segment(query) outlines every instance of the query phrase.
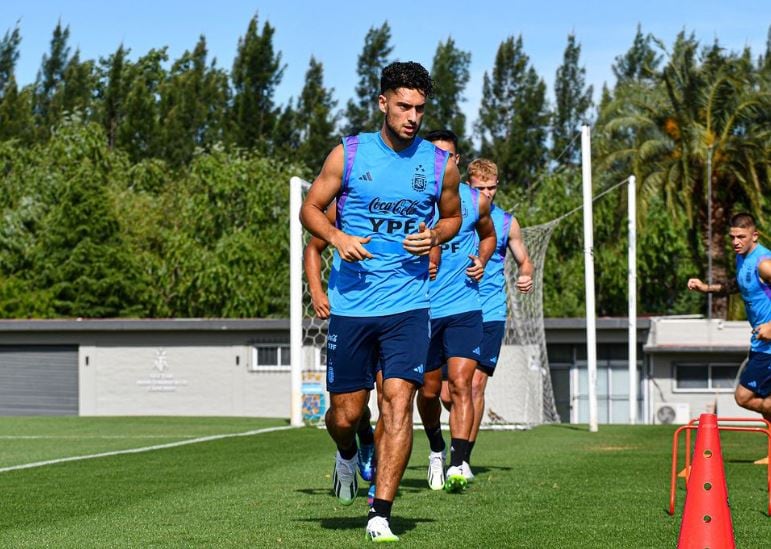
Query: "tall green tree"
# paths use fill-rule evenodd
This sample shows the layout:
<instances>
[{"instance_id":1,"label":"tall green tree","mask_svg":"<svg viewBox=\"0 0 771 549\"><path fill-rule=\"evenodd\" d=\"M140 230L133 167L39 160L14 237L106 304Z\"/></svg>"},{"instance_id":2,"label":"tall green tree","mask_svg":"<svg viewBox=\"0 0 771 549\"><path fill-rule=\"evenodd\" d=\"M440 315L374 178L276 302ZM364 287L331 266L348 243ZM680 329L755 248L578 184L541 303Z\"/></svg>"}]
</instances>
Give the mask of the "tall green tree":
<instances>
[{"instance_id":1,"label":"tall green tree","mask_svg":"<svg viewBox=\"0 0 771 549\"><path fill-rule=\"evenodd\" d=\"M670 216L686 220L689 226L697 227L690 244L698 260L703 260L707 248L712 252L714 279L724 279L728 274L725 243L726 221L732 211L743 208L760 215L771 174L771 160L768 153L769 133L767 114L771 108L771 95L768 82L755 77L747 55L726 52L716 44L702 51L694 37L680 33L654 85L643 83L625 88L608 106L603 129L604 150L600 166L612 172L637 175L642 208L655 195L661 196ZM726 314L727 300L716 298L713 302L713 314L719 317ZM707 241L707 225L712 220L712 242ZM707 165L711 159L712 181L707 182ZM712 210L707 208L710 187Z\"/></svg>"},{"instance_id":2,"label":"tall green tree","mask_svg":"<svg viewBox=\"0 0 771 549\"><path fill-rule=\"evenodd\" d=\"M12 31L8 30L0 42L0 99L4 96L6 88L13 77L14 77L16 64L19 56L19 46L21 42L20 28L17 24Z\"/></svg>"},{"instance_id":3,"label":"tall green tree","mask_svg":"<svg viewBox=\"0 0 771 549\"><path fill-rule=\"evenodd\" d=\"M90 60L80 61L80 50L76 50L67 63L63 76L62 84L51 100L52 112L60 112L54 120L59 120L64 113L78 113L90 119L94 114L94 98L98 85L98 77L94 62Z\"/></svg>"},{"instance_id":4,"label":"tall green tree","mask_svg":"<svg viewBox=\"0 0 771 549\"><path fill-rule=\"evenodd\" d=\"M41 221L31 253L31 277L34 287L46 290L51 299L54 316L77 317L104 317L133 315L140 309L145 288L140 269L124 241L108 190L112 175L123 168L114 164L117 159L110 156L104 133L97 124L82 124L78 119L66 119L54 132L50 146L45 147L50 174L48 184L56 194L56 200L50 203Z\"/></svg>"},{"instance_id":5,"label":"tall green tree","mask_svg":"<svg viewBox=\"0 0 771 549\"><path fill-rule=\"evenodd\" d=\"M15 138L29 141L34 138L34 121L32 117L32 103L33 95L31 87L25 91L19 90L15 76L15 69L19 54L19 46L21 42L20 30L17 24L12 31L7 31L0 43L0 141Z\"/></svg>"},{"instance_id":6,"label":"tall green tree","mask_svg":"<svg viewBox=\"0 0 771 549\"><path fill-rule=\"evenodd\" d=\"M561 166L575 166L580 164L580 142L575 138L581 124L587 121L588 112L592 104L593 86L586 86L585 79L585 68L579 65L580 51L580 44L576 44L575 35L569 34L563 57L563 62L556 71L555 84L555 106L552 116L552 158Z\"/></svg>"},{"instance_id":7,"label":"tall green tree","mask_svg":"<svg viewBox=\"0 0 771 549\"><path fill-rule=\"evenodd\" d=\"M295 123L299 133L300 144L298 152L299 157L313 172L318 172L326 156L337 140L335 108L338 102L333 99L333 90L327 89L324 85L323 65L312 56L305 77L305 84L298 100Z\"/></svg>"},{"instance_id":8,"label":"tall green tree","mask_svg":"<svg viewBox=\"0 0 771 549\"><path fill-rule=\"evenodd\" d=\"M382 126L382 115L379 110L378 99L380 88L380 76L383 68L388 65L393 46L391 44L391 30L387 20L379 27L371 27L367 33L362 51L358 58L357 65L358 83L355 89L355 98L348 101L345 111L346 125L344 129L344 133L351 135L366 131L376 131Z\"/></svg>"},{"instance_id":9,"label":"tall green tree","mask_svg":"<svg viewBox=\"0 0 771 549\"><path fill-rule=\"evenodd\" d=\"M521 35L516 40L511 36L501 43L497 51L492 74L484 73L482 98L475 130L480 139L482 155L492 159L498 164L501 186L516 185L529 187L546 167L547 155L546 141L549 118L546 99L546 85L530 64L529 57L524 53Z\"/></svg>"},{"instance_id":10,"label":"tall green tree","mask_svg":"<svg viewBox=\"0 0 771 549\"><path fill-rule=\"evenodd\" d=\"M117 50L109 58L100 60L100 70L102 82L100 88L101 110L100 117L107 136L109 148L113 148L116 144L119 127L125 115L125 103L131 81L130 77L131 71L131 65L127 57L130 51L120 44Z\"/></svg>"},{"instance_id":11,"label":"tall green tree","mask_svg":"<svg viewBox=\"0 0 771 549\"><path fill-rule=\"evenodd\" d=\"M470 78L470 69L471 53L463 51L457 48L453 39L449 37L446 41L438 44L433 60L431 70L431 76L434 82L434 94L428 99L426 113L423 122L423 128L428 131L439 129L451 129L459 138L460 151L467 151L468 147L465 137L466 118L461 105L465 100L464 93Z\"/></svg>"},{"instance_id":12,"label":"tall green tree","mask_svg":"<svg viewBox=\"0 0 771 549\"><path fill-rule=\"evenodd\" d=\"M189 162L196 147L208 148L214 144L223 141L226 121L228 96L227 75L213 64L207 66L207 50L205 37L201 36L192 52L186 50L179 60L175 61L167 78L160 88L161 97L159 106L163 139L163 157L175 166Z\"/></svg>"},{"instance_id":13,"label":"tall green tree","mask_svg":"<svg viewBox=\"0 0 771 549\"><path fill-rule=\"evenodd\" d=\"M151 50L131 65L126 85L127 93L123 108L124 112L117 130L117 140L119 147L127 152L132 160L136 162L142 159L161 157L163 150L163 133L161 129L160 106L157 99L168 76L163 64L168 60L167 50L165 48L158 50Z\"/></svg>"},{"instance_id":14,"label":"tall green tree","mask_svg":"<svg viewBox=\"0 0 771 549\"><path fill-rule=\"evenodd\" d=\"M70 32L68 26L63 28L60 20L54 29L50 43L49 52L43 56L41 68L37 75L36 84L35 111L42 136L46 137L49 133L51 128L58 120L61 114L56 107L54 99L60 94L63 85L65 73L70 57L70 50L68 42Z\"/></svg>"},{"instance_id":15,"label":"tall green tree","mask_svg":"<svg viewBox=\"0 0 771 549\"><path fill-rule=\"evenodd\" d=\"M655 39L651 34L643 35L641 25L638 24L635 36L629 50L624 54L616 57L612 69L616 79L616 86L623 85L629 82L654 81L663 57L655 50Z\"/></svg>"},{"instance_id":16,"label":"tall green tree","mask_svg":"<svg viewBox=\"0 0 771 549\"><path fill-rule=\"evenodd\" d=\"M237 51L231 74L233 88L232 139L238 146L249 148L266 143L274 129L277 112L273 99L275 89L281 81L285 67L281 62L281 54L274 52L273 42L274 28L267 22L263 25L261 33L258 29L258 18L256 14L250 21L245 35L239 39Z\"/></svg>"}]
</instances>

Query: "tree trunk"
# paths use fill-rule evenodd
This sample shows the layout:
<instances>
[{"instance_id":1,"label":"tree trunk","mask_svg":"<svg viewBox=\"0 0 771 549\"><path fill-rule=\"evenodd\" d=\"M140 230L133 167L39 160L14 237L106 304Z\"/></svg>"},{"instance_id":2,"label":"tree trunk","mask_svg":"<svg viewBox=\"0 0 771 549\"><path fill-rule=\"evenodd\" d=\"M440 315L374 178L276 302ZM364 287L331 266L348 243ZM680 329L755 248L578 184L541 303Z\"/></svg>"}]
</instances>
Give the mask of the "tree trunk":
<instances>
[{"instance_id":1,"label":"tree trunk","mask_svg":"<svg viewBox=\"0 0 771 549\"><path fill-rule=\"evenodd\" d=\"M712 255L712 284L727 281L730 275L727 263L725 239L728 231L726 216L727 206L713 199L712 206L712 232L711 247L707 237L707 228L704 226L704 241L707 247L707 253ZM712 318L726 320L728 311L728 298L724 296L719 296L712 294Z\"/></svg>"}]
</instances>

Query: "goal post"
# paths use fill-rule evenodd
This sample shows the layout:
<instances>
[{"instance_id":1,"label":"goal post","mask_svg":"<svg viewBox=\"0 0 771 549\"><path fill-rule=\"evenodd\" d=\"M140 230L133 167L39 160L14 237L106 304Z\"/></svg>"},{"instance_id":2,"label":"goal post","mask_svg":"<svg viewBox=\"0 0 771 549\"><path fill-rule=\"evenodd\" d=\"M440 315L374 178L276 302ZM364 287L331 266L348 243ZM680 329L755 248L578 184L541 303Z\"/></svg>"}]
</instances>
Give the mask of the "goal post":
<instances>
[{"instance_id":1,"label":"goal post","mask_svg":"<svg viewBox=\"0 0 771 549\"><path fill-rule=\"evenodd\" d=\"M302 373L303 367L301 363L303 334L302 318L303 298L303 290L302 286L303 276L302 252L303 248L303 230L299 220L299 215L302 202L302 196L303 184L309 185L299 177L291 177L290 182L290 198L289 202L290 212L289 218L290 228L290 346L291 367L290 422L292 426L303 426L302 413Z\"/></svg>"}]
</instances>

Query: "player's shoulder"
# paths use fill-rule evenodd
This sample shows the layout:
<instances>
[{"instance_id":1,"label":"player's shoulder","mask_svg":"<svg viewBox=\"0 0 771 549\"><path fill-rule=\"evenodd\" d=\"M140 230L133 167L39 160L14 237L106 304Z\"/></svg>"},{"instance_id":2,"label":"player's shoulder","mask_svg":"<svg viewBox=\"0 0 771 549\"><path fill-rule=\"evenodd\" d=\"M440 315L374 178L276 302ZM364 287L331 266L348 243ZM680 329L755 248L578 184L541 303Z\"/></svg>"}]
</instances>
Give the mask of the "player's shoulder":
<instances>
[{"instance_id":1,"label":"player's shoulder","mask_svg":"<svg viewBox=\"0 0 771 549\"><path fill-rule=\"evenodd\" d=\"M491 203L490 208L490 215L498 219L505 220L510 220L516 218L512 212L505 210L494 203Z\"/></svg>"}]
</instances>

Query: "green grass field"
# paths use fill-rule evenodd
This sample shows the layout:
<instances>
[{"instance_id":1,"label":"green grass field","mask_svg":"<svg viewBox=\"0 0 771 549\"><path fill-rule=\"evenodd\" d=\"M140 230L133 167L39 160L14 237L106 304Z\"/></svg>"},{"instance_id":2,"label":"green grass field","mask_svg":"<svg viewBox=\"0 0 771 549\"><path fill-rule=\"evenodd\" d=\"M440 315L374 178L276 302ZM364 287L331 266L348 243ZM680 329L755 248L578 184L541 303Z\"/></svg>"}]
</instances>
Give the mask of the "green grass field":
<instances>
[{"instance_id":1,"label":"green grass field","mask_svg":"<svg viewBox=\"0 0 771 549\"><path fill-rule=\"evenodd\" d=\"M305 428L221 439L153 451L66 462L0 473L0 547L145 547L150 546L267 547L355 547L364 545L367 483L362 483L359 499L350 507L339 506L329 490L334 446L324 430ZM483 432L474 452L473 467L478 479L465 494L452 495L428 490L425 479L427 445L422 431L416 431L416 444L394 507L392 528L409 547L635 548L676 546L685 491L679 487L676 517L667 516L671 438L675 428L662 426L601 426L599 433L589 433L585 426L553 425L522 432ZM0 468L47 460L151 446L203 437L285 425L285 421L223 418L0 418ZM765 454L765 438L755 434L727 433L721 434L737 546L742 548L769 547L771 520L766 514L766 469L751 462Z\"/></svg>"}]
</instances>

